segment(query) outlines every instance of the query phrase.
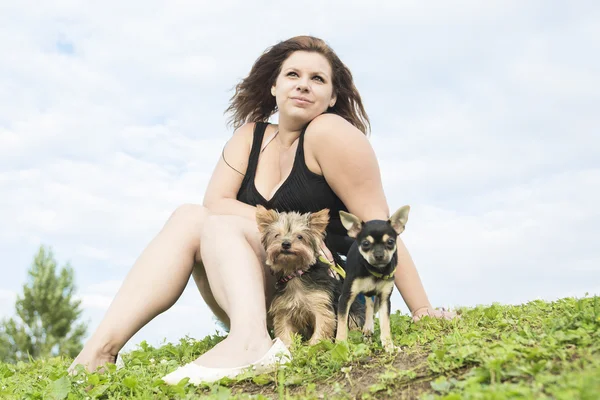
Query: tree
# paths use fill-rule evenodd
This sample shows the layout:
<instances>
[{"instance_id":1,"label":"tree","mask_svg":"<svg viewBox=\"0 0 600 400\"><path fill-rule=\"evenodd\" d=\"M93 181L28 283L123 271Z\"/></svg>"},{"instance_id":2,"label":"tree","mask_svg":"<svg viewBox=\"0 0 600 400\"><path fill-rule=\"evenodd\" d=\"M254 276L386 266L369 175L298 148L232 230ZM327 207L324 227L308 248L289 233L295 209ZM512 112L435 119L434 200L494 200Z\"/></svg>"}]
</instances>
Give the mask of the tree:
<instances>
[{"instance_id":1,"label":"tree","mask_svg":"<svg viewBox=\"0 0 600 400\"><path fill-rule=\"evenodd\" d=\"M15 304L17 316L3 321L0 325L0 358L5 362L25 361L31 358L42 358L60 355L76 356L82 348L82 343L87 331L87 323L76 323L82 312L81 301L75 298L74 272L69 264L58 270L51 249L47 250L41 246L28 273L28 280L23 286L23 294L18 296Z\"/></svg>"}]
</instances>

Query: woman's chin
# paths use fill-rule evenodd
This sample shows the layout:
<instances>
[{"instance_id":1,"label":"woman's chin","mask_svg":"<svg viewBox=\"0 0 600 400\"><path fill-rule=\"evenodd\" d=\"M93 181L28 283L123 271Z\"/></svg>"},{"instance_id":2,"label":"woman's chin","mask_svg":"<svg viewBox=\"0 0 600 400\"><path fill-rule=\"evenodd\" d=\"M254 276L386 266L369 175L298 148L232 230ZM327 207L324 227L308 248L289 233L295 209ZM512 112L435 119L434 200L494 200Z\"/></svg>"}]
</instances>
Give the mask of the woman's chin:
<instances>
[{"instance_id":1,"label":"woman's chin","mask_svg":"<svg viewBox=\"0 0 600 400\"><path fill-rule=\"evenodd\" d=\"M321 113L316 113L312 110L300 109L295 109L291 110L279 111L279 121L287 121L292 124L300 126L304 126L317 117Z\"/></svg>"}]
</instances>

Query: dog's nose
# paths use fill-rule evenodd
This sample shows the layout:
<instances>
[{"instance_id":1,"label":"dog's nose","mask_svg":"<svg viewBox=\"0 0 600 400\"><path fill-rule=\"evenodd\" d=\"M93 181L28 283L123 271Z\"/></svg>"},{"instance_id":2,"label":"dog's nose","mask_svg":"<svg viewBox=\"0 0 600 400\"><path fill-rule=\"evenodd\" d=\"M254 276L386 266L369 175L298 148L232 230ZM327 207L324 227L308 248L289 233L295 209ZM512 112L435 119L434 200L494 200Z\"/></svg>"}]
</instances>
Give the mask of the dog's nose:
<instances>
[{"instance_id":1,"label":"dog's nose","mask_svg":"<svg viewBox=\"0 0 600 400\"><path fill-rule=\"evenodd\" d=\"M384 254L374 254L375 260L378 261L382 261L384 258Z\"/></svg>"},{"instance_id":2,"label":"dog's nose","mask_svg":"<svg viewBox=\"0 0 600 400\"><path fill-rule=\"evenodd\" d=\"M282 244L282 248L286 250L290 249L291 247L291 242L287 241L283 241Z\"/></svg>"}]
</instances>

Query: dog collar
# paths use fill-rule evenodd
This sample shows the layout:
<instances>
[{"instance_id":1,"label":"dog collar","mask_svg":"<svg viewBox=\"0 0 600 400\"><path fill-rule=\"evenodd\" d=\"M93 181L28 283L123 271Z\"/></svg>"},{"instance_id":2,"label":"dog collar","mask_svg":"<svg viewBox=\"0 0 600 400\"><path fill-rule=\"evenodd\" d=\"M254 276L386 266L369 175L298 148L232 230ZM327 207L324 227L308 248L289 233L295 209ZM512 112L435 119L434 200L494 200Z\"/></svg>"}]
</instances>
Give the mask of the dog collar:
<instances>
[{"instance_id":1,"label":"dog collar","mask_svg":"<svg viewBox=\"0 0 600 400\"><path fill-rule=\"evenodd\" d=\"M306 272L302 270L298 270L291 274L286 276L282 276L277 282L278 285L282 285L288 282L292 279L296 277L298 277L304 274Z\"/></svg>"},{"instance_id":2,"label":"dog collar","mask_svg":"<svg viewBox=\"0 0 600 400\"><path fill-rule=\"evenodd\" d=\"M379 279L388 280L389 280L393 279L396 269L395 267L389 274L383 274L373 270L369 268L366 269L374 276Z\"/></svg>"}]
</instances>

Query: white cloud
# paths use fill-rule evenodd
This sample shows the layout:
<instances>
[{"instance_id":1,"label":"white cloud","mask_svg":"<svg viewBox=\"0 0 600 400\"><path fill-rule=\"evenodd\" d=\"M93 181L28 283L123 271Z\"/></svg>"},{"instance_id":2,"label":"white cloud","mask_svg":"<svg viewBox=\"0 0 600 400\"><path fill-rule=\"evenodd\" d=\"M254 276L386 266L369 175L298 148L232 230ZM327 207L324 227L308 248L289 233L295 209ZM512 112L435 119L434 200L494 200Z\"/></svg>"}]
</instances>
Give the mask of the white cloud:
<instances>
[{"instance_id":1,"label":"white cloud","mask_svg":"<svg viewBox=\"0 0 600 400\"><path fill-rule=\"evenodd\" d=\"M107 310L111 303L114 296L90 295L85 295L80 299L82 300L81 307L88 309L92 309Z\"/></svg>"},{"instance_id":2,"label":"white cloud","mask_svg":"<svg viewBox=\"0 0 600 400\"><path fill-rule=\"evenodd\" d=\"M39 244L52 244L60 264L69 260L76 270L80 296L95 328L132 264L178 204L200 202L213 167L231 131L222 116L233 87L265 48L292 35L308 33L326 38L352 70L375 129L372 142L378 156L391 209L410 202L413 207L404 236L432 302L437 305L520 301L597 291L599 253L593 242L599 230L600 166L597 161L600 52L598 43L600 8L593 1L549 6L542 2L471 1L422 3L417 1L339 2L275 5L268 2L164 2L86 4L59 0L39 4L27 1L1 3L0 16L0 94L0 124L0 249L9 266L0 288L0 316L13 311L14 295L25 279L25 270ZM215 328L210 313L191 282L177 305L142 329L131 341L209 334ZM405 309L398 292L393 306Z\"/></svg>"}]
</instances>

